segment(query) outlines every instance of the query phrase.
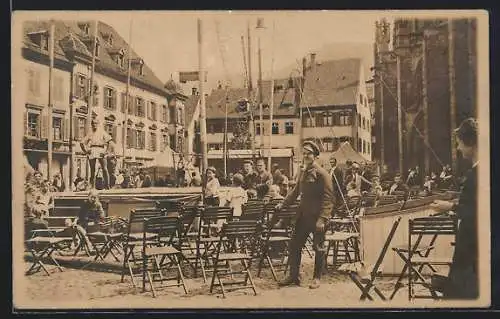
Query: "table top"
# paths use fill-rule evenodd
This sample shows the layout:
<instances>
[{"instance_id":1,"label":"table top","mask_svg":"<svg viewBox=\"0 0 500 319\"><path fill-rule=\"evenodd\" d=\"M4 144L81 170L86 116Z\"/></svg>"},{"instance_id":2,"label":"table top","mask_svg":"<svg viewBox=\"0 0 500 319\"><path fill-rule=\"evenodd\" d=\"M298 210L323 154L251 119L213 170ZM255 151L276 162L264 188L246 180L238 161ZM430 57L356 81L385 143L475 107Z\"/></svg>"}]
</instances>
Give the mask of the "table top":
<instances>
[{"instance_id":1,"label":"table top","mask_svg":"<svg viewBox=\"0 0 500 319\"><path fill-rule=\"evenodd\" d=\"M73 241L73 238L69 237L48 237L39 236L26 240L26 242L31 243L38 243L55 244L67 241Z\"/></svg>"}]
</instances>

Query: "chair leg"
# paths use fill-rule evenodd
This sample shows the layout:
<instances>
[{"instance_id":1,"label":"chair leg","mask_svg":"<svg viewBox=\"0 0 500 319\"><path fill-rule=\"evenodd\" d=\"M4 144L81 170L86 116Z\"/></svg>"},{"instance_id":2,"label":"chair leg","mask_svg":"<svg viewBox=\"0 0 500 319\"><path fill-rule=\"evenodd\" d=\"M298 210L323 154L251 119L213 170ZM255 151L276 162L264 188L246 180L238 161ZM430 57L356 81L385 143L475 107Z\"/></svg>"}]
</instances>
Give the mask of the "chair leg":
<instances>
[{"instance_id":1,"label":"chair leg","mask_svg":"<svg viewBox=\"0 0 500 319\"><path fill-rule=\"evenodd\" d=\"M174 259L177 266L178 272L182 286L184 290L185 294L187 294L189 293L185 283L185 279L183 275L182 269L180 265L178 257L174 255Z\"/></svg>"},{"instance_id":2,"label":"chair leg","mask_svg":"<svg viewBox=\"0 0 500 319\"><path fill-rule=\"evenodd\" d=\"M371 301L373 301L373 299L367 290L367 292L365 292L365 286L363 286L361 282L358 279L355 274L351 273L349 275L351 279L355 284L362 292L362 294L360 298L360 300L364 300L366 298L370 300Z\"/></svg>"},{"instance_id":3,"label":"chair leg","mask_svg":"<svg viewBox=\"0 0 500 319\"><path fill-rule=\"evenodd\" d=\"M256 290L250 271L248 264L247 266L247 261L243 259L243 261L242 259L243 265L247 274L247 277L245 279L245 284L246 286L247 278L249 280L253 290L255 297L257 294Z\"/></svg>"},{"instance_id":4,"label":"chair leg","mask_svg":"<svg viewBox=\"0 0 500 319\"><path fill-rule=\"evenodd\" d=\"M146 271L148 280L150 285L153 297L154 298L156 298L156 292L154 288L152 277L152 276L149 271ZM145 290L144 288L143 293Z\"/></svg>"},{"instance_id":5,"label":"chair leg","mask_svg":"<svg viewBox=\"0 0 500 319\"><path fill-rule=\"evenodd\" d=\"M124 253L122 269L121 276L121 283L123 283L124 282L125 270L128 263L129 256L129 252L125 246L124 248Z\"/></svg>"},{"instance_id":6,"label":"chair leg","mask_svg":"<svg viewBox=\"0 0 500 319\"><path fill-rule=\"evenodd\" d=\"M212 278L210 286L210 293L214 292L213 291L215 280L216 275L218 278L218 261L217 259L214 263L214 266ZM220 278L219 281L220 283Z\"/></svg>"}]
</instances>

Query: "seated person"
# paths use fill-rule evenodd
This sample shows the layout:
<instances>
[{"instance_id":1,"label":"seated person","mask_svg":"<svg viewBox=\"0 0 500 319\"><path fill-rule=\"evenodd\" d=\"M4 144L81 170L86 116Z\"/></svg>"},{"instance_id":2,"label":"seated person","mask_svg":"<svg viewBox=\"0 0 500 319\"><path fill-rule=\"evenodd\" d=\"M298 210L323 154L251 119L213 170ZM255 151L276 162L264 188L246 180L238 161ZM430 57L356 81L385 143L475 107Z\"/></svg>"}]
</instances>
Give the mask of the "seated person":
<instances>
[{"instance_id":1,"label":"seated person","mask_svg":"<svg viewBox=\"0 0 500 319\"><path fill-rule=\"evenodd\" d=\"M98 231L99 225L99 220L105 216L104 210L102 205L99 200L98 192L94 189L89 191L88 199L82 204L79 214L78 224L85 230L89 232L89 226L93 226L91 230Z\"/></svg>"},{"instance_id":2,"label":"seated person","mask_svg":"<svg viewBox=\"0 0 500 319\"><path fill-rule=\"evenodd\" d=\"M48 223L44 218L44 211L40 210L39 207L34 207L32 208L31 213L31 217L28 218L25 224L25 239L27 239L31 238L31 233L33 230L44 229L48 229Z\"/></svg>"},{"instance_id":3,"label":"seated person","mask_svg":"<svg viewBox=\"0 0 500 319\"><path fill-rule=\"evenodd\" d=\"M404 192L405 196L405 200L408 197L409 189L407 185L402 181L401 174L397 173L394 178L394 182L393 183L389 189L388 195L394 195L394 192Z\"/></svg>"},{"instance_id":4,"label":"seated person","mask_svg":"<svg viewBox=\"0 0 500 319\"><path fill-rule=\"evenodd\" d=\"M233 177L233 181L232 185L227 192L225 198L226 202L226 206L233 208L233 216L237 217L241 216L242 212L242 205L248 201L247 191L242 187L244 182L243 175L239 174L235 174Z\"/></svg>"},{"instance_id":5,"label":"seated person","mask_svg":"<svg viewBox=\"0 0 500 319\"><path fill-rule=\"evenodd\" d=\"M382 187L380 183L380 180L378 176L374 176L372 179L372 183L371 188L369 193L375 195L377 198L383 195L383 191Z\"/></svg>"},{"instance_id":6,"label":"seated person","mask_svg":"<svg viewBox=\"0 0 500 319\"><path fill-rule=\"evenodd\" d=\"M36 208L37 206L37 210L41 212L44 217L51 215L52 212L54 208L54 199L52 194L50 191L49 183L50 182L46 181L41 185L40 192L36 198L35 203Z\"/></svg>"},{"instance_id":7,"label":"seated person","mask_svg":"<svg viewBox=\"0 0 500 319\"><path fill-rule=\"evenodd\" d=\"M271 200L280 199L284 199L284 198L280 193L280 188L278 185L274 184L270 186L269 185L269 190L265 196L264 197L263 201L266 203L270 202Z\"/></svg>"},{"instance_id":8,"label":"seated person","mask_svg":"<svg viewBox=\"0 0 500 319\"><path fill-rule=\"evenodd\" d=\"M434 187L433 182L429 176L427 175L425 178L423 186L425 194L429 195L430 194L431 194Z\"/></svg>"},{"instance_id":9,"label":"seated person","mask_svg":"<svg viewBox=\"0 0 500 319\"><path fill-rule=\"evenodd\" d=\"M348 198L357 197L361 196L361 195L356 186L356 183L354 182L350 182L347 186L347 196Z\"/></svg>"}]
</instances>

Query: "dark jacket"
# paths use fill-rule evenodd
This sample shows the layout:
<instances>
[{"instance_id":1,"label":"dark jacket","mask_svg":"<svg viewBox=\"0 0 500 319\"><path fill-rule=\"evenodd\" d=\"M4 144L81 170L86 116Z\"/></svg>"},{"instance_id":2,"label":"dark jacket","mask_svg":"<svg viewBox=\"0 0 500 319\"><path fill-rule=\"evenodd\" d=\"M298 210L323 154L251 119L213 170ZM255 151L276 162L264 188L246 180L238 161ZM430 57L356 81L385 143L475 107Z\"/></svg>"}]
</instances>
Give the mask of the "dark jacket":
<instances>
[{"instance_id":1,"label":"dark jacket","mask_svg":"<svg viewBox=\"0 0 500 319\"><path fill-rule=\"evenodd\" d=\"M259 178L256 172L253 171L253 172L249 174L245 174L243 177L244 182L242 186L245 190L247 190L251 189L255 190L259 180Z\"/></svg>"},{"instance_id":2,"label":"dark jacket","mask_svg":"<svg viewBox=\"0 0 500 319\"><path fill-rule=\"evenodd\" d=\"M299 195L301 195L298 215L297 219L303 217L306 222L316 223L319 217L326 219L330 217L332 212L334 199L333 189L331 177L326 170L314 162L311 167L300 173L297 184L284 200L283 205L287 206L293 203Z\"/></svg>"},{"instance_id":3,"label":"dark jacket","mask_svg":"<svg viewBox=\"0 0 500 319\"><path fill-rule=\"evenodd\" d=\"M477 206L477 165L466 174L466 179L463 184L458 205L456 206L455 211L460 221L459 228L456 236L454 253L452 264L450 268L448 286L445 292L446 298L469 299L477 299L479 295L479 290L478 283L479 279L478 272L478 239Z\"/></svg>"},{"instance_id":4,"label":"dark jacket","mask_svg":"<svg viewBox=\"0 0 500 319\"><path fill-rule=\"evenodd\" d=\"M86 229L88 225L89 222L94 222L97 224L100 219L101 215L104 215L104 210L101 203L100 202L92 203L87 200L85 200L80 209L78 222L82 227Z\"/></svg>"},{"instance_id":5,"label":"dark jacket","mask_svg":"<svg viewBox=\"0 0 500 319\"><path fill-rule=\"evenodd\" d=\"M346 194L346 189L344 183L344 175L342 169L341 169L337 166L332 173L330 170L330 176L331 176L335 205L338 205L342 203L342 194Z\"/></svg>"}]
</instances>

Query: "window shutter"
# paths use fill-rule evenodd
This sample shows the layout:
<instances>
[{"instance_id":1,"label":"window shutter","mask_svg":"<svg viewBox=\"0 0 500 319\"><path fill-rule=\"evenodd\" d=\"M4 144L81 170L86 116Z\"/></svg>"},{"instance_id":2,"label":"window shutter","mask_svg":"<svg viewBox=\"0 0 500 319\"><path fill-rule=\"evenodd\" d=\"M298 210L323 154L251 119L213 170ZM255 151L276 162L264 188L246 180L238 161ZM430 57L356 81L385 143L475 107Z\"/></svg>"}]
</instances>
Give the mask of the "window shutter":
<instances>
[{"instance_id":1,"label":"window shutter","mask_svg":"<svg viewBox=\"0 0 500 319\"><path fill-rule=\"evenodd\" d=\"M112 137L114 142L118 141L117 140L117 126L115 125L113 125L112 132Z\"/></svg>"},{"instance_id":2,"label":"window shutter","mask_svg":"<svg viewBox=\"0 0 500 319\"><path fill-rule=\"evenodd\" d=\"M146 115L147 119L151 119L151 108L150 110L151 105L149 101L144 102L146 103Z\"/></svg>"},{"instance_id":3,"label":"window shutter","mask_svg":"<svg viewBox=\"0 0 500 319\"><path fill-rule=\"evenodd\" d=\"M136 115L136 97L131 96L129 99L130 101L130 110L129 114L134 115Z\"/></svg>"},{"instance_id":4,"label":"window shutter","mask_svg":"<svg viewBox=\"0 0 500 319\"><path fill-rule=\"evenodd\" d=\"M132 130L132 146L133 148L137 148L137 135L136 130Z\"/></svg>"},{"instance_id":5,"label":"window shutter","mask_svg":"<svg viewBox=\"0 0 500 319\"><path fill-rule=\"evenodd\" d=\"M78 117L73 117L73 138L74 140L78 140L79 136Z\"/></svg>"},{"instance_id":6,"label":"window shutter","mask_svg":"<svg viewBox=\"0 0 500 319\"><path fill-rule=\"evenodd\" d=\"M112 106L110 105L109 104L106 93L107 93L107 89L105 88L104 87L102 91L103 97L103 105L106 109L106 107L109 108Z\"/></svg>"},{"instance_id":7,"label":"window shutter","mask_svg":"<svg viewBox=\"0 0 500 319\"><path fill-rule=\"evenodd\" d=\"M24 111L24 135L28 135L28 112L26 111Z\"/></svg>"},{"instance_id":8,"label":"window shutter","mask_svg":"<svg viewBox=\"0 0 500 319\"><path fill-rule=\"evenodd\" d=\"M65 141L69 141L70 129L70 119L66 118L65 117L63 126L64 133L63 140Z\"/></svg>"},{"instance_id":9,"label":"window shutter","mask_svg":"<svg viewBox=\"0 0 500 319\"><path fill-rule=\"evenodd\" d=\"M112 90L112 109L115 110L116 110L117 106L117 92L114 90Z\"/></svg>"},{"instance_id":10,"label":"window shutter","mask_svg":"<svg viewBox=\"0 0 500 319\"><path fill-rule=\"evenodd\" d=\"M40 134L42 139L44 139L48 138L48 120L47 115L42 114L41 117L41 134Z\"/></svg>"},{"instance_id":11,"label":"window shutter","mask_svg":"<svg viewBox=\"0 0 500 319\"><path fill-rule=\"evenodd\" d=\"M90 79L86 79L84 87L84 93L83 91L84 99L85 101L89 101L90 83Z\"/></svg>"},{"instance_id":12,"label":"window shutter","mask_svg":"<svg viewBox=\"0 0 500 319\"><path fill-rule=\"evenodd\" d=\"M121 112L124 113L125 111L126 95L126 93L121 93Z\"/></svg>"}]
</instances>

